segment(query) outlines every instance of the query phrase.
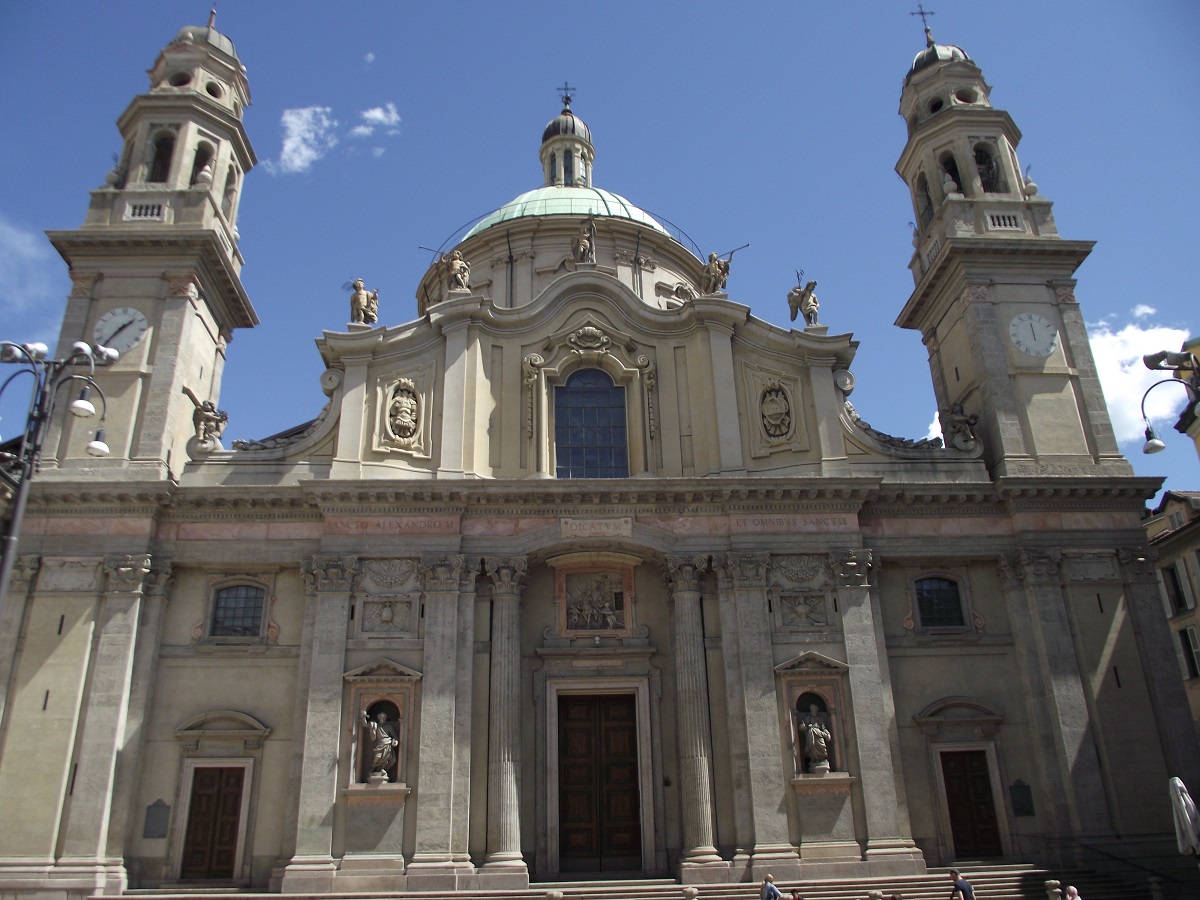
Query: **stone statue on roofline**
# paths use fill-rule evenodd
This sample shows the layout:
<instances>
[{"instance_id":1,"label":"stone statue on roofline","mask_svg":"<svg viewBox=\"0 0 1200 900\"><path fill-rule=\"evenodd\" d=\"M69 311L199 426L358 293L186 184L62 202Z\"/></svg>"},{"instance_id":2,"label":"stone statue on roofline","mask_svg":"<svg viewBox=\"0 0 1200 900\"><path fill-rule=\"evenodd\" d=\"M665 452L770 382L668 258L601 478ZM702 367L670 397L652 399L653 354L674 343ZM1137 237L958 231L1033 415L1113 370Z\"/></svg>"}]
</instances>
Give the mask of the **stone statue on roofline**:
<instances>
[{"instance_id":1,"label":"stone statue on roofline","mask_svg":"<svg viewBox=\"0 0 1200 900\"><path fill-rule=\"evenodd\" d=\"M790 312L790 320L795 321L798 313L803 315L806 325L818 325L819 300L815 294L816 280L811 280L802 288L798 285L789 292L788 301Z\"/></svg>"},{"instance_id":2,"label":"stone statue on roofline","mask_svg":"<svg viewBox=\"0 0 1200 900\"><path fill-rule=\"evenodd\" d=\"M378 291L366 291L363 279L357 278L351 284L352 290L350 301L350 322L357 324L373 324L377 322L378 316Z\"/></svg>"},{"instance_id":3,"label":"stone statue on roofline","mask_svg":"<svg viewBox=\"0 0 1200 900\"><path fill-rule=\"evenodd\" d=\"M449 290L454 291L470 291L470 263L464 259L460 250L454 250L444 259L449 281Z\"/></svg>"}]
</instances>

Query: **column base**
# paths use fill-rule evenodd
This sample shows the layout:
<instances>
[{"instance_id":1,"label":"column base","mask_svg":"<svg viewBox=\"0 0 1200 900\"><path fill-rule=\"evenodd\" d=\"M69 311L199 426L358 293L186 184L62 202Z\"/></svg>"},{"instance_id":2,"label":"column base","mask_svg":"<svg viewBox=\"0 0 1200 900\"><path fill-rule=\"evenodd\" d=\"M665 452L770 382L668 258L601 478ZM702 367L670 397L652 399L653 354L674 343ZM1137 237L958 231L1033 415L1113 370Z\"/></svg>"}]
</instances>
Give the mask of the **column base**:
<instances>
[{"instance_id":1,"label":"column base","mask_svg":"<svg viewBox=\"0 0 1200 900\"><path fill-rule=\"evenodd\" d=\"M719 884L728 883L731 879L731 863L721 858L711 846L692 849L679 863L679 879L682 884Z\"/></svg>"},{"instance_id":2,"label":"column base","mask_svg":"<svg viewBox=\"0 0 1200 900\"><path fill-rule=\"evenodd\" d=\"M911 839L895 838L868 841L864 857L868 863L872 875L923 874L927 869L922 852Z\"/></svg>"},{"instance_id":3,"label":"column base","mask_svg":"<svg viewBox=\"0 0 1200 900\"><path fill-rule=\"evenodd\" d=\"M122 859L103 860L64 859L56 861L10 859L0 862L0 895L5 897L26 894L39 897L79 898L104 895L121 895L127 886L129 879Z\"/></svg>"},{"instance_id":4,"label":"column base","mask_svg":"<svg viewBox=\"0 0 1200 900\"><path fill-rule=\"evenodd\" d=\"M478 871L478 883L482 888L501 890L527 890L529 885L528 868L522 855L518 853L496 853L488 856L484 864Z\"/></svg>"},{"instance_id":5,"label":"column base","mask_svg":"<svg viewBox=\"0 0 1200 900\"><path fill-rule=\"evenodd\" d=\"M476 867L468 861L456 861L447 854L416 853L408 867L408 891L453 891L472 890L478 883Z\"/></svg>"},{"instance_id":6,"label":"column base","mask_svg":"<svg viewBox=\"0 0 1200 900\"><path fill-rule=\"evenodd\" d=\"M331 856L294 856L284 868L279 881L279 892L285 894L331 893L339 864Z\"/></svg>"},{"instance_id":7,"label":"column base","mask_svg":"<svg viewBox=\"0 0 1200 900\"><path fill-rule=\"evenodd\" d=\"M773 875L776 881L797 881L800 875L800 861L798 849L790 844L758 844L753 849L748 870L752 881L760 881L769 874Z\"/></svg>"}]
</instances>

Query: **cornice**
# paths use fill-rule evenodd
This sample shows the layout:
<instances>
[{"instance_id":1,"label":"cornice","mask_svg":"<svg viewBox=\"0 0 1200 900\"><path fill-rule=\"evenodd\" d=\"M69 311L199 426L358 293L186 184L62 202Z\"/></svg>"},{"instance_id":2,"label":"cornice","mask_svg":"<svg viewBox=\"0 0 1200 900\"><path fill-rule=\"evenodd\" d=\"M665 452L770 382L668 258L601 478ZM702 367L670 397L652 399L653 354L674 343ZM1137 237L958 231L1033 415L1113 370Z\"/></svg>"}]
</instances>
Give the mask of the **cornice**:
<instances>
[{"instance_id":1,"label":"cornice","mask_svg":"<svg viewBox=\"0 0 1200 900\"><path fill-rule=\"evenodd\" d=\"M998 497L1012 510L1062 509L1066 506L1078 508L1100 506L1111 507L1114 501L1124 501L1140 505L1155 495L1161 483L1161 478L1129 476L1111 477L1002 477L997 480L995 489Z\"/></svg>"}]
</instances>

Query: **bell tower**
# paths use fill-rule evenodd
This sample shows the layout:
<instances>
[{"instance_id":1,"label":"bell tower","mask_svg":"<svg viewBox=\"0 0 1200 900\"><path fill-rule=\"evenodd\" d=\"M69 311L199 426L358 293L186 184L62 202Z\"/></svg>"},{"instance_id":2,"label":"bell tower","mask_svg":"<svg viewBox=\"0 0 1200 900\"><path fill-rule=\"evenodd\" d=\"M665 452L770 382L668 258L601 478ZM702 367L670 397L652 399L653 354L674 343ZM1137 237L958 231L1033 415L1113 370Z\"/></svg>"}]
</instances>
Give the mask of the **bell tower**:
<instances>
[{"instance_id":1,"label":"bell tower","mask_svg":"<svg viewBox=\"0 0 1200 900\"><path fill-rule=\"evenodd\" d=\"M926 27L926 48L916 56L904 83L899 111L908 125L908 140L896 168L910 190L915 215L914 252L910 265L916 286L895 324L920 331L928 351L936 398L943 421L951 409L978 416L978 432L992 476L1081 475L1130 475L1133 471L1118 449L1075 294L1074 273L1090 252L1094 242L1065 240L1058 233L1049 203L1023 174L1015 151L1022 135L1009 114L990 105L990 89L978 67L960 47L936 44Z\"/></svg>"},{"instance_id":2,"label":"bell tower","mask_svg":"<svg viewBox=\"0 0 1200 900\"><path fill-rule=\"evenodd\" d=\"M86 432L61 421L55 457L44 456L46 468L102 465L126 472L130 478L160 478L183 469L197 402L218 401L227 343L235 328L256 326L258 319L240 280L243 259L238 248L237 216L244 176L257 162L242 123L243 110L250 104L249 82L231 41L217 31L211 17L207 26L186 26L161 52L149 72L150 90L134 98L117 122L124 144L117 164L91 198L84 224L75 230L48 232L48 237L69 266L73 283L59 340L60 351L78 339L118 349L121 359L95 374L105 396L105 435L113 456L99 464L85 454ZM56 446L53 433L46 449Z\"/></svg>"}]
</instances>

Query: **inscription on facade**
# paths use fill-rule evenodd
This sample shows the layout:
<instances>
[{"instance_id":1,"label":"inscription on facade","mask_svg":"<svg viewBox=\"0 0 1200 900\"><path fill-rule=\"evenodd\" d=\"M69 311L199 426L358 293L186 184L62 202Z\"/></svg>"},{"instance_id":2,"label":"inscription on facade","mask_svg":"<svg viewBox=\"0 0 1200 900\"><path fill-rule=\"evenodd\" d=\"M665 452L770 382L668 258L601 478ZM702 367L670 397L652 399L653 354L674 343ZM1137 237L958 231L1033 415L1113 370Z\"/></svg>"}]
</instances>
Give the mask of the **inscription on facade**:
<instances>
[{"instance_id":1,"label":"inscription on facade","mask_svg":"<svg viewBox=\"0 0 1200 900\"><path fill-rule=\"evenodd\" d=\"M778 515L765 515L736 515L729 517L734 531L769 532L779 531L802 532L854 531L857 523L849 516L842 514Z\"/></svg>"},{"instance_id":2,"label":"inscription on facade","mask_svg":"<svg viewBox=\"0 0 1200 900\"><path fill-rule=\"evenodd\" d=\"M632 537L632 516L599 518L582 518L560 517L560 536L564 538L608 537Z\"/></svg>"},{"instance_id":3,"label":"inscription on facade","mask_svg":"<svg viewBox=\"0 0 1200 900\"><path fill-rule=\"evenodd\" d=\"M438 533L447 534L459 532L460 516L402 516L400 517L375 517L369 518L329 517L326 527L327 533L362 535L381 534L385 535L402 534Z\"/></svg>"}]
</instances>

